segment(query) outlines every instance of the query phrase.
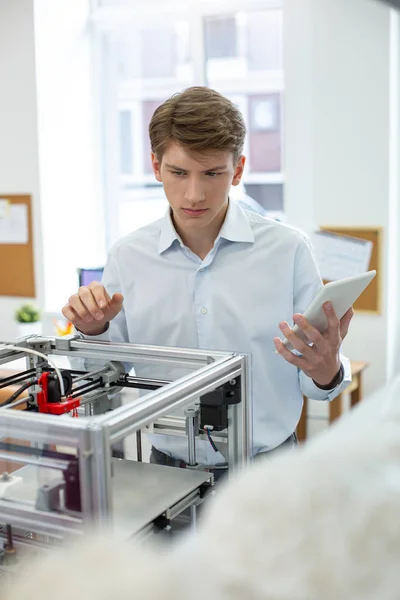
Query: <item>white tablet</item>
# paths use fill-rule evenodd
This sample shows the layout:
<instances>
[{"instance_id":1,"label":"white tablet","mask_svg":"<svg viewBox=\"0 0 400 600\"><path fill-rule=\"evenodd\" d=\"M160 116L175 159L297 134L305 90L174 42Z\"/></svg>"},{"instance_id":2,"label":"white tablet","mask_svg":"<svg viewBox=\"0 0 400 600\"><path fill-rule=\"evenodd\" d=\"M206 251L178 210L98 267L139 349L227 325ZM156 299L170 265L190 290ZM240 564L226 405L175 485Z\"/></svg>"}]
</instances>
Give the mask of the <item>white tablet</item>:
<instances>
[{"instance_id":1,"label":"white tablet","mask_svg":"<svg viewBox=\"0 0 400 600\"><path fill-rule=\"evenodd\" d=\"M327 319L323 309L323 304L330 301L337 316L340 320L347 311L354 303L375 276L377 271L372 270L367 272L350 277L328 283L322 288L303 315L319 332L323 333L328 327ZM292 329L301 339L309 343L309 340L298 326L294 325ZM283 342L288 349L293 349L286 338Z\"/></svg>"}]
</instances>

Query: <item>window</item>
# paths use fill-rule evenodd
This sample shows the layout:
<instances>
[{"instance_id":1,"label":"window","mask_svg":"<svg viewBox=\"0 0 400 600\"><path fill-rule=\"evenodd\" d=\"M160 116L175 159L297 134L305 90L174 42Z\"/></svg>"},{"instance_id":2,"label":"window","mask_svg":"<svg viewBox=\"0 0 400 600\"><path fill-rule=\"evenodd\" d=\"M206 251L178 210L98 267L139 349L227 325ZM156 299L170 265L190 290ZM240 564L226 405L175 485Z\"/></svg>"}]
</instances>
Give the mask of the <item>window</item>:
<instances>
[{"instance_id":1,"label":"window","mask_svg":"<svg viewBox=\"0 0 400 600\"><path fill-rule=\"evenodd\" d=\"M119 110L119 133L120 153L119 151L120 159L120 174L129 174L133 172L132 155L132 145L131 122L131 112L128 110Z\"/></svg>"},{"instance_id":2,"label":"window","mask_svg":"<svg viewBox=\"0 0 400 600\"><path fill-rule=\"evenodd\" d=\"M249 148L250 172L261 172L272 173L281 171L281 138L280 115L280 94L256 94L248 96Z\"/></svg>"},{"instance_id":3,"label":"window","mask_svg":"<svg viewBox=\"0 0 400 600\"><path fill-rule=\"evenodd\" d=\"M250 71L282 70L282 10L270 10L268 11L257 11L249 12L247 16L248 22L247 53Z\"/></svg>"},{"instance_id":4,"label":"window","mask_svg":"<svg viewBox=\"0 0 400 600\"><path fill-rule=\"evenodd\" d=\"M206 56L210 59L236 57L238 52L236 18L232 16L228 17L209 17L205 19Z\"/></svg>"},{"instance_id":5,"label":"window","mask_svg":"<svg viewBox=\"0 0 400 600\"><path fill-rule=\"evenodd\" d=\"M282 69L282 8L279 0L222 0L216 5L205 0L174 2L153 0L143 3L136 0L100 0L94 10L93 17L97 40L101 93L106 193L108 212L108 246L123 235L162 216L167 206L162 187L155 179L151 169L148 124L155 109L172 94L192 85L208 85L230 98L241 110L248 128L245 150L247 161L242 188L234 190L236 198L247 200L261 211L283 211L283 179L281 155L283 74Z\"/></svg>"}]
</instances>

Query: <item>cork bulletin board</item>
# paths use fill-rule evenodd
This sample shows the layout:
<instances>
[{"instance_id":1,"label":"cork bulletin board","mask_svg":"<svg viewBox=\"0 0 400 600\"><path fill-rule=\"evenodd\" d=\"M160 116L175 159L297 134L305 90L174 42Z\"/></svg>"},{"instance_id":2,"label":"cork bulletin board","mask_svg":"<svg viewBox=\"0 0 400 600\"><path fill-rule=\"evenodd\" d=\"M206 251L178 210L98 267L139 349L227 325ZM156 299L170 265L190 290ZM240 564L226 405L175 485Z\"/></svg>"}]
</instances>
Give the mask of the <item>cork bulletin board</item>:
<instances>
[{"instance_id":1,"label":"cork bulletin board","mask_svg":"<svg viewBox=\"0 0 400 600\"><path fill-rule=\"evenodd\" d=\"M0 234L0 296L11 296L32 298L36 296L34 262L32 212L32 199L30 195L13 195L0 193L0 219L2 219Z\"/></svg>"},{"instance_id":2,"label":"cork bulletin board","mask_svg":"<svg viewBox=\"0 0 400 600\"><path fill-rule=\"evenodd\" d=\"M370 262L368 270L376 269L377 275L354 304L354 309L358 312L381 314L381 287L382 275L381 271L382 251L382 243L383 231L381 227L343 227L321 226L321 230L333 233L341 236L345 236L370 241L373 243Z\"/></svg>"}]
</instances>

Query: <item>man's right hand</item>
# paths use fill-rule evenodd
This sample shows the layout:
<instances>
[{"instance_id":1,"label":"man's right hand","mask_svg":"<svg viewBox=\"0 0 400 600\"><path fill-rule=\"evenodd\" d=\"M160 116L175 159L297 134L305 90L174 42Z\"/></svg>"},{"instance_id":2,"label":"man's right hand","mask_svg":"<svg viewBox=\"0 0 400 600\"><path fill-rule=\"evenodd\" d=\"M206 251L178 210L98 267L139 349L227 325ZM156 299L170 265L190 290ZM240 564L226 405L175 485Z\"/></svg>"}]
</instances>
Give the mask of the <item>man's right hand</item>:
<instances>
[{"instance_id":1,"label":"man's right hand","mask_svg":"<svg viewBox=\"0 0 400 600\"><path fill-rule=\"evenodd\" d=\"M101 283L93 281L87 286L80 287L77 294L72 295L69 299L68 303L62 308L62 314L80 331L86 335L99 335L107 330L109 322L116 317L123 307L123 296L119 293L115 293L111 298L105 288Z\"/></svg>"}]
</instances>

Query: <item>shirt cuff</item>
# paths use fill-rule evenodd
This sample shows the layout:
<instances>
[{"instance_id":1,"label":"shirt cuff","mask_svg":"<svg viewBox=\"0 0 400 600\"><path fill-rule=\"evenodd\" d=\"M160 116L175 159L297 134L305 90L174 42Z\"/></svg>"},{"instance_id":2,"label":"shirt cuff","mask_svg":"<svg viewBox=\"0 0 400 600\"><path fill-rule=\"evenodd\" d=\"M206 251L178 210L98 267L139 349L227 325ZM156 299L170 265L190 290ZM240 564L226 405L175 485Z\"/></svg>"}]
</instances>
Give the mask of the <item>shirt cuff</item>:
<instances>
[{"instance_id":1,"label":"shirt cuff","mask_svg":"<svg viewBox=\"0 0 400 600\"><path fill-rule=\"evenodd\" d=\"M300 383L303 394L309 399L318 400L332 400L344 391L352 381L350 360L347 357L340 355L341 362L344 370L344 376L342 382L334 388L330 390L323 390L318 387L311 378L306 376L304 372L300 371Z\"/></svg>"},{"instance_id":2,"label":"shirt cuff","mask_svg":"<svg viewBox=\"0 0 400 600\"><path fill-rule=\"evenodd\" d=\"M109 326L106 331L101 334L95 335L87 335L75 328L76 333L81 339L91 341L89 340L98 341L111 341L110 328Z\"/></svg>"}]
</instances>

